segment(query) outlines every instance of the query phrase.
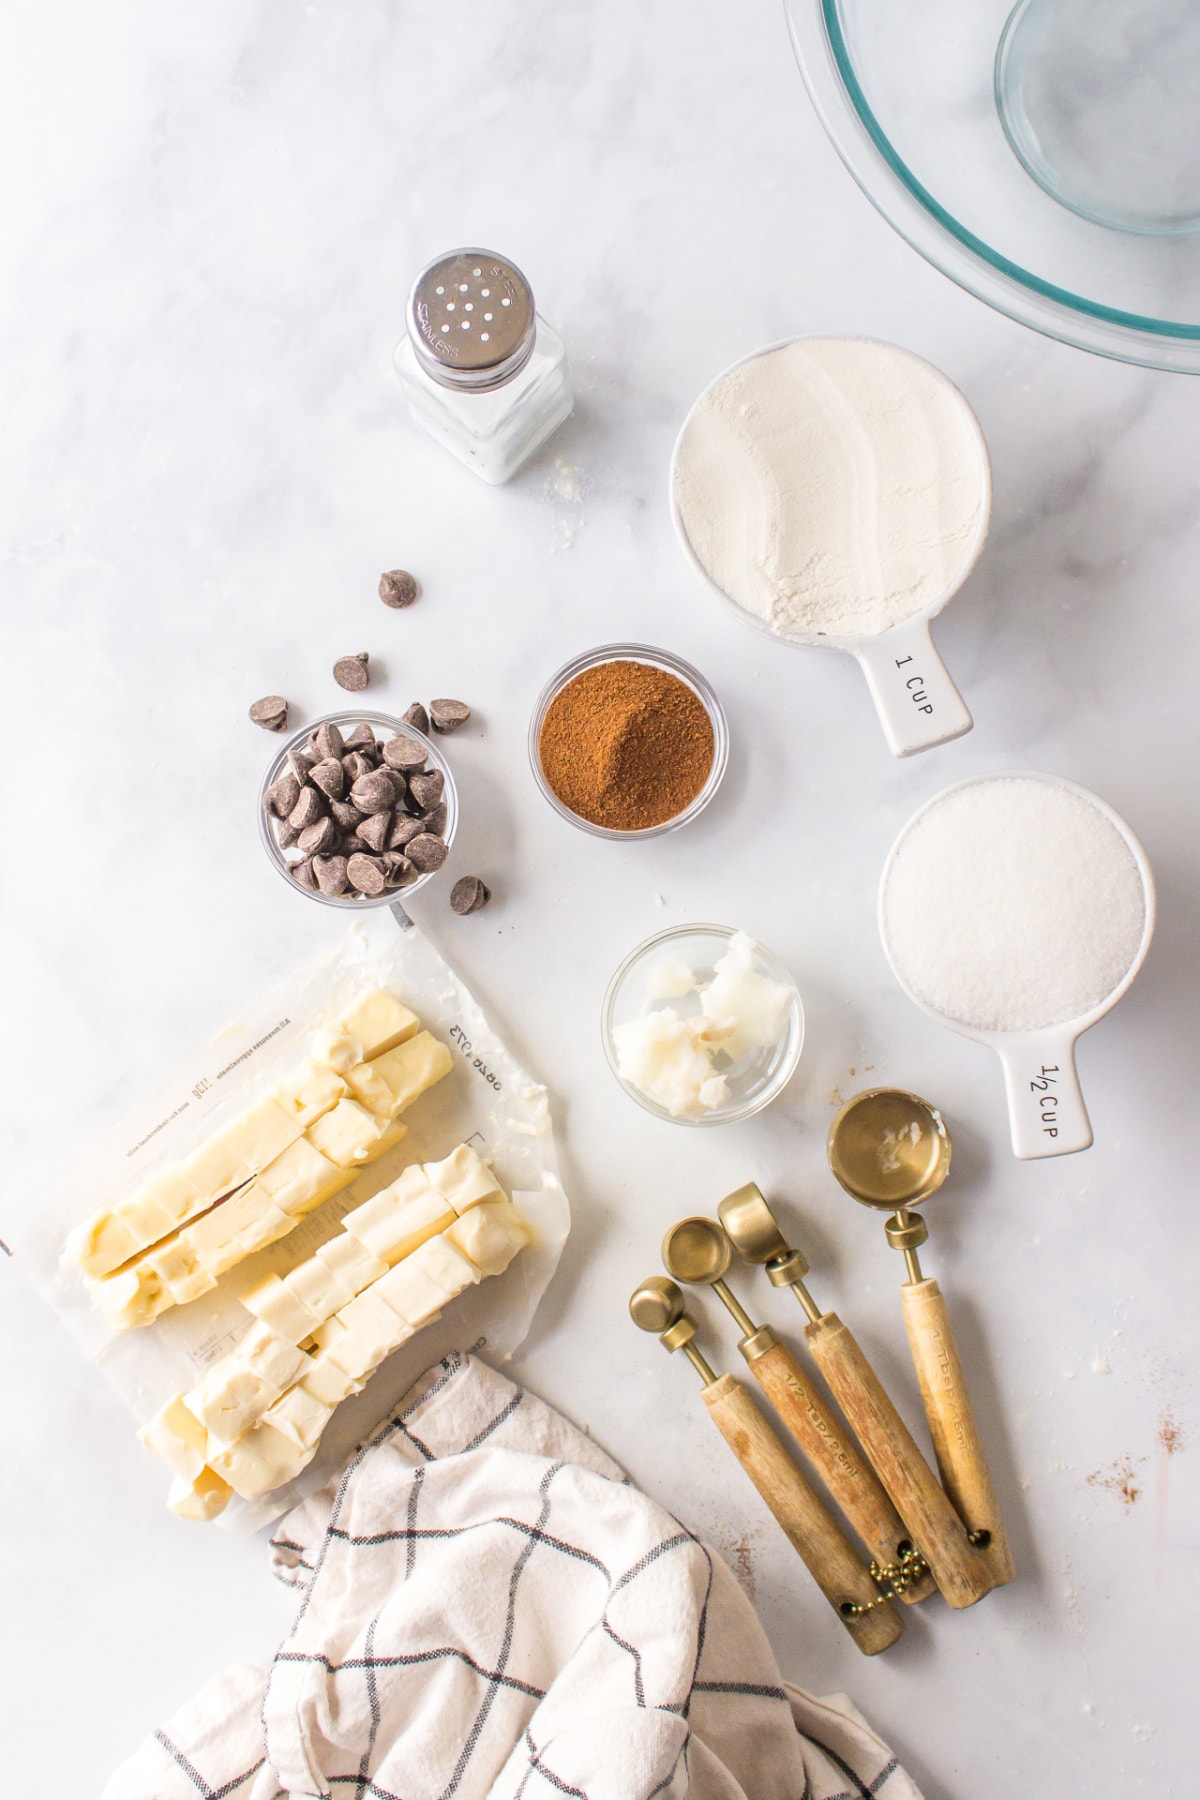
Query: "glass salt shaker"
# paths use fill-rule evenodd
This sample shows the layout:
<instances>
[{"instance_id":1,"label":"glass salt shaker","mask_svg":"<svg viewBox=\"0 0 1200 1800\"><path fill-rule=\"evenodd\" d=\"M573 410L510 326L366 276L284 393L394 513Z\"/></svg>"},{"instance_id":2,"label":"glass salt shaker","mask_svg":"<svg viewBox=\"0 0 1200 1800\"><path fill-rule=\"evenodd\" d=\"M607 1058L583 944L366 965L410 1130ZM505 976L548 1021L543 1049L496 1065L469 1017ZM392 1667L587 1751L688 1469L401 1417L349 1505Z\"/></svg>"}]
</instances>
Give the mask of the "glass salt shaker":
<instances>
[{"instance_id":1,"label":"glass salt shaker","mask_svg":"<svg viewBox=\"0 0 1200 1800\"><path fill-rule=\"evenodd\" d=\"M506 481L570 414L573 401L563 341L536 313L532 291L519 269L501 256L479 249L460 249L437 258L416 277L406 308L407 335L397 344L393 358L413 417L484 480L495 485Z\"/></svg>"}]
</instances>

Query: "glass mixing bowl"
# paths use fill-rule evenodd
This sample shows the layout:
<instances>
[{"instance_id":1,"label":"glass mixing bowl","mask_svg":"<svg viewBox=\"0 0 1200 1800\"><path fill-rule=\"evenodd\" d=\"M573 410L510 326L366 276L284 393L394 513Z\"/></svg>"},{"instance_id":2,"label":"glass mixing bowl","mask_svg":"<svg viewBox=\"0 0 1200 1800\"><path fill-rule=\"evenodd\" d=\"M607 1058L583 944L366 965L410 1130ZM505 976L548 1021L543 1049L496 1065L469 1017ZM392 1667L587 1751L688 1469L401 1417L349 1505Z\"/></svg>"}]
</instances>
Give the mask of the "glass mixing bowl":
<instances>
[{"instance_id":1,"label":"glass mixing bowl","mask_svg":"<svg viewBox=\"0 0 1200 1800\"><path fill-rule=\"evenodd\" d=\"M932 264L994 308L1054 338L1118 359L1181 372L1200 372L1200 158L1193 149L1195 95L1200 89L1200 39L1189 0L1169 0L1141 9L1125 0L1010 0L784 0L789 26L804 80L825 128L853 176L890 223Z\"/></svg>"}]
</instances>

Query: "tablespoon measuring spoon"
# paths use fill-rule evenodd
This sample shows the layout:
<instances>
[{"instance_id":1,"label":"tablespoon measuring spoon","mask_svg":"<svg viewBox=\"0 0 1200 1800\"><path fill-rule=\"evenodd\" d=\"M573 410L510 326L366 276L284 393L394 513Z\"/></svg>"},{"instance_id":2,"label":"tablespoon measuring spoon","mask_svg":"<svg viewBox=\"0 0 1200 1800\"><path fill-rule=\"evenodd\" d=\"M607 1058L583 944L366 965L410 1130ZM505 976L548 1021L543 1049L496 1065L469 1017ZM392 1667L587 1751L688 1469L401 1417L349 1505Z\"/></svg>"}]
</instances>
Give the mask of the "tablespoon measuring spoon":
<instances>
[{"instance_id":1,"label":"tablespoon measuring spoon","mask_svg":"<svg viewBox=\"0 0 1200 1800\"><path fill-rule=\"evenodd\" d=\"M863 670L890 749L899 758L955 738L971 729L972 718L932 642L930 622L962 586L982 551L991 512L990 462L982 431L966 399L941 372L907 350L871 339L810 337L784 340L733 364L700 395L684 422L671 459L670 504L677 535L692 565L744 623L786 644L838 649L855 656ZM739 406L739 395L770 365L769 387Z\"/></svg>"},{"instance_id":2,"label":"tablespoon measuring spoon","mask_svg":"<svg viewBox=\"0 0 1200 1800\"><path fill-rule=\"evenodd\" d=\"M890 1213L884 1225L888 1244L904 1254L907 1278L900 1288L903 1318L942 1484L998 1586L1011 1580L1015 1572L947 1308L937 1281L923 1275L917 1251L929 1236L926 1221L912 1210L940 1189L951 1168L951 1141L940 1112L919 1096L897 1089L872 1089L845 1102L831 1124L827 1144L829 1165L839 1184L860 1204Z\"/></svg>"},{"instance_id":3,"label":"tablespoon measuring spoon","mask_svg":"<svg viewBox=\"0 0 1200 1800\"><path fill-rule=\"evenodd\" d=\"M1097 795L1067 779L1034 771L1009 770L970 778L944 790L920 808L900 833L887 859L880 886L879 925L885 953L899 985L925 1013L950 1029L995 1049L1004 1068L1013 1152L1020 1160L1056 1156L1089 1148L1093 1134L1075 1068L1075 1041L1109 1012L1137 976L1154 932L1155 883L1145 852L1125 821Z\"/></svg>"},{"instance_id":4,"label":"tablespoon measuring spoon","mask_svg":"<svg viewBox=\"0 0 1200 1800\"><path fill-rule=\"evenodd\" d=\"M770 1326L756 1326L725 1280L734 1254L728 1236L717 1220L692 1216L672 1226L662 1242L662 1259L668 1274L684 1284L709 1286L736 1321L743 1334L738 1346L748 1367L813 1468L870 1553L880 1577L894 1584L899 1597L909 1603L933 1592L933 1579L917 1560L909 1533L871 1468L832 1413L790 1349L780 1341Z\"/></svg>"}]
</instances>

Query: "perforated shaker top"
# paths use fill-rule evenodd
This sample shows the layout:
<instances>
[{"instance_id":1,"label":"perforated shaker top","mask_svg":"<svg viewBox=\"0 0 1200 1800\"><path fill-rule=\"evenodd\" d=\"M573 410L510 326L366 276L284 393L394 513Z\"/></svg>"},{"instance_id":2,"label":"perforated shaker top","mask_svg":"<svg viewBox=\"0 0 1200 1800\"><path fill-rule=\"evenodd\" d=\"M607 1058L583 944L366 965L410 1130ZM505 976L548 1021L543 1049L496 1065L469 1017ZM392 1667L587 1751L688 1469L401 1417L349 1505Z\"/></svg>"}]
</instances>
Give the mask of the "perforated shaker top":
<instances>
[{"instance_id":1,"label":"perforated shaker top","mask_svg":"<svg viewBox=\"0 0 1200 1800\"><path fill-rule=\"evenodd\" d=\"M479 249L462 249L440 256L420 273L412 289L407 308L407 329L420 363L434 379L449 387L483 389L502 385L519 372L532 352L535 335L535 312L532 292L520 269L495 253Z\"/></svg>"}]
</instances>

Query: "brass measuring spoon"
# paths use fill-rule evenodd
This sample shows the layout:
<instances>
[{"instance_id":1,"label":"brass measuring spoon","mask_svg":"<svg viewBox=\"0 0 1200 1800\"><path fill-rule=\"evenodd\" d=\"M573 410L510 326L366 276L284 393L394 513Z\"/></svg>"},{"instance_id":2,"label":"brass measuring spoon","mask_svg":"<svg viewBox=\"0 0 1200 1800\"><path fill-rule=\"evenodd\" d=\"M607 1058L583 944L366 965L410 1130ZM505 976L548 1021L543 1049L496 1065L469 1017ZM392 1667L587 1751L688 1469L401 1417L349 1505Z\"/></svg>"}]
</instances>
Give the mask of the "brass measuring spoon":
<instances>
[{"instance_id":1,"label":"brass measuring spoon","mask_svg":"<svg viewBox=\"0 0 1200 1800\"><path fill-rule=\"evenodd\" d=\"M663 1239L662 1258L669 1275L688 1285L709 1285L732 1315L743 1334L738 1347L758 1383L873 1558L872 1574L892 1584L905 1603L924 1598L934 1590L933 1579L917 1560L909 1533L871 1468L832 1413L789 1348L780 1342L771 1326L756 1326L725 1281L734 1253L725 1229L715 1220L692 1216L675 1224Z\"/></svg>"},{"instance_id":2,"label":"brass measuring spoon","mask_svg":"<svg viewBox=\"0 0 1200 1800\"><path fill-rule=\"evenodd\" d=\"M996 1586L1009 1582L1015 1573L946 1305L937 1282L922 1273L917 1250L929 1237L926 1222L912 1211L940 1188L950 1169L951 1142L940 1112L917 1095L894 1089L872 1089L850 1098L832 1121L828 1141L829 1166L842 1187L859 1203L891 1214L884 1224L888 1244L904 1253L907 1279L901 1287L903 1319L943 1485L989 1568Z\"/></svg>"},{"instance_id":3,"label":"brass measuring spoon","mask_svg":"<svg viewBox=\"0 0 1200 1800\"><path fill-rule=\"evenodd\" d=\"M834 1312L823 1313L803 1283L809 1267L802 1253L788 1245L761 1190L751 1182L724 1199L717 1208L722 1224L740 1255L748 1262L765 1264L772 1285L791 1287L808 1318L803 1335L830 1388L949 1605L962 1609L977 1602L994 1584L989 1570L968 1538L967 1531L851 1332Z\"/></svg>"},{"instance_id":4,"label":"brass measuring spoon","mask_svg":"<svg viewBox=\"0 0 1200 1800\"><path fill-rule=\"evenodd\" d=\"M657 1334L667 1351L682 1349L703 1380L702 1398L716 1425L863 1655L874 1655L886 1648L903 1632L902 1618L878 1587L821 1503L748 1391L729 1373L717 1376L695 1344L696 1325L686 1311L683 1292L674 1281L657 1275L638 1285L629 1301L629 1313L639 1329Z\"/></svg>"}]
</instances>

